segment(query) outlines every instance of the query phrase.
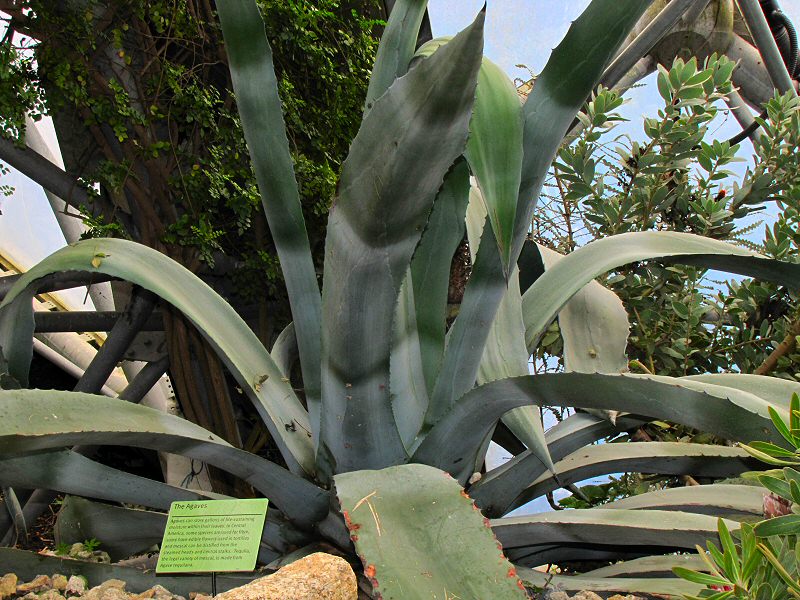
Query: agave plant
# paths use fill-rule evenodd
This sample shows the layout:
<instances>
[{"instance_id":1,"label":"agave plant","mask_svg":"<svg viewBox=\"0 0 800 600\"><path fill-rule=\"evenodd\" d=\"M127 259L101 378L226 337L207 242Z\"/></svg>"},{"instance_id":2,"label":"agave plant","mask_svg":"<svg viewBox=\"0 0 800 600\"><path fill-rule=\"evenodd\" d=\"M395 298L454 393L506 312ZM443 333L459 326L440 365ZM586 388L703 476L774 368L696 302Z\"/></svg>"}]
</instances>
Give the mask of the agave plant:
<instances>
[{"instance_id":1,"label":"agave plant","mask_svg":"<svg viewBox=\"0 0 800 600\"><path fill-rule=\"evenodd\" d=\"M342 170L338 195L329 217L321 293L302 216L269 47L254 0L229 0L217 3L242 123L289 294L294 322L269 351L222 298L188 271L159 252L121 239L88 239L58 251L22 276L0 306L0 347L6 360L0 395L0 480L10 507L14 488L51 488L79 496L164 510L174 501L218 496L137 477L101 464L69 446L131 445L189 456L235 475L272 501L260 559L287 561L324 543L360 560L376 595L393 598L523 598L525 587L557 583L568 589L693 593L699 586L665 575L681 558L641 558L695 546L716 535L717 515L735 520L761 511L762 498L751 490L714 485L645 494L596 509L507 517L510 511L553 490L598 474L631 471L727 477L752 467L752 457L738 448L668 443L593 444L650 419L669 419L733 440L782 442L769 428L769 404L784 412L798 384L742 375L721 374L678 379L626 374L627 317L618 298L593 279L625 263L647 260L688 263L798 286L800 265L771 261L727 244L686 234L636 233L601 240L562 258L526 240L544 177L567 131L623 40L650 3L645 0L593 1L554 51L524 105L501 70L482 57L484 12L460 35L414 50L425 1L398 0L387 25L374 68L360 130ZM257 411L282 457L281 465L237 448L189 421L128 402L83 393L25 390L32 353L32 297L64 274L76 282L111 276L144 288L184 313L214 348ZM72 498L62 512L58 529L110 541L117 555L157 544L165 522L164 513L97 504ZM528 358L556 317L564 339L567 373L529 375ZM446 327L449 264L466 231L474 264L457 318ZM553 578L529 567L558 561L635 559L576 578ZM492 438L515 450L512 461L485 473L481 467ZM584 408L545 433L539 406ZM295 344L302 373L302 396L288 380ZM714 77L713 68L698 74L694 86ZM2 561L24 560L6 551Z\"/></svg>"}]
</instances>

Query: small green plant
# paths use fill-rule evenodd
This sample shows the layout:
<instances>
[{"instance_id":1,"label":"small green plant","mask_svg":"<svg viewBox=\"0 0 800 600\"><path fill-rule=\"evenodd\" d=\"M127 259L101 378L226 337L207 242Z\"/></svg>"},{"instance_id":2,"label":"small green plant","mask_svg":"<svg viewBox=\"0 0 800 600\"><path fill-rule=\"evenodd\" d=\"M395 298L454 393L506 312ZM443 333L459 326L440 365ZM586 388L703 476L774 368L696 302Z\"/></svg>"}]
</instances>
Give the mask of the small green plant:
<instances>
[{"instance_id":1,"label":"small green plant","mask_svg":"<svg viewBox=\"0 0 800 600\"><path fill-rule=\"evenodd\" d=\"M743 523L738 532L739 544L735 540L722 519L718 520L718 529L722 550L709 541L707 554L698 545L698 553L707 565L708 574L676 566L672 571L686 580L707 586L699 596L685 596L689 599L699 598L719 600L734 598L758 600L779 600L787 597L800 598L800 486L800 471L791 467L800 464L800 397L794 393L790 405L788 424L772 406L768 410L776 429L789 444L791 450L768 442L755 442L741 446L753 456L766 463L784 467L780 469L746 474L757 481L770 492L764 499L764 520L754 526Z\"/></svg>"},{"instance_id":2,"label":"small green plant","mask_svg":"<svg viewBox=\"0 0 800 600\"><path fill-rule=\"evenodd\" d=\"M93 537L94 538L87 539L82 542L84 549L89 552L93 552L98 549L101 545L100 541Z\"/></svg>"},{"instance_id":3,"label":"small green plant","mask_svg":"<svg viewBox=\"0 0 800 600\"><path fill-rule=\"evenodd\" d=\"M54 551L57 556L68 556L72 545L64 542L61 542L56 545L56 547Z\"/></svg>"}]
</instances>

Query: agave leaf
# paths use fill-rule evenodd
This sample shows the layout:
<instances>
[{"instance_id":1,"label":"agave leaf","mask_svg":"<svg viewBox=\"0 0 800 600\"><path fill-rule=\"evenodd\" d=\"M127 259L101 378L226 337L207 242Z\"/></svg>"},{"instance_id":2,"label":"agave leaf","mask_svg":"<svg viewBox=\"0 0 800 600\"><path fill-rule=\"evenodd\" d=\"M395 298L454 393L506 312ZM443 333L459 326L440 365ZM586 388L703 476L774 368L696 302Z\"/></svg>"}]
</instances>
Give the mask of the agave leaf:
<instances>
[{"instance_id":1,"label":"agave leaf","mask_svg":"<svg viewBox=\"0 0 800 600\"><path fill-rule=\"evenodd\" d=\"M93 502L74 496L66 496L58 513L54 528L55 543L71 544L94 538L101 541L101 549L109 554L114 562L140 553L161 542L168 517L165 513L119 507Z\"/></svg>"},{"instance_id":2,"label":"agave leaf","mask_svg":"<svg viewBox=\"0 0 800 600\"><path fill-rule=\"evenodd\" d=\"M744 471L754 468L758 463L743 450L731 447L677 442L632 442L616 444L602 444L584 448L556 463L555 474L544 474L530 484L512 503L508 510L513 509L566 485L589 479L596 476L624 472L651 473L669 475L694 474L699 476L721 478L738 476Z\"/></svg>"},{"instance_id":3,"label":"agave leaf","mask_svg":"<svg viewBox=\"0 0 800 600\"><path fill-rule=\"evenodd\" d=\"M544 273L523 295L523 311L530 317L526 324L526 342L529 348L535 347L548 326L570 298L585 285L601 274L627 263L658 258L666 261L697 265L746 275L795 287L800 283L800 265L766 259L743 249L715 240L689 234L673 232L638 232L618 235L593 242L573 252Z\"/></svg>"},{"instance_id":4,"label":"agave leaf","mask_svg":"<svg viewBox=\"0 0 800 600\"><path fill-rule=\"evenodd\" d=\"M563 343L563 353L564 367L567 372L602 373L619 373L629 370L626 352L629 329L628 315L619 297L596 281L592 280L572 297L558 313L558 324ZM537 244L545 271L563 259L563 255ZM614 422L618 415L617 411L596 411L587 409L591 413ZM539 308L529 301L525 308L534 311ZM530 353L536 349L528 347Z\"/></svg>"},{"instance_id":5,"label":"agave leaf","mask_svg":"<svg viewBox=\"0 0 800 600\"><path fill-rule=\"evenodd\" d=\"M428 392L432 393L441 364L445 346L445 328L449 287L449 278L452 259L465 234L465 218L470 192L469 170L465 161L459 159L445 177L426 228L411 264L417 326L425 380Z\"/></svg>"},{"instance_id":6,"label":"agave leaf","mask_svg":"<svg viewBox=\"0 0 800 600\"><path fill-rule=\"evenodd\" d=\"M393 330L393 344L390 357L390 368L391 382L390 389L393 412L399 433L404 445L407 450L412 447L423 422L428 403L428 395L423 370L423 363L420 346L419 332L416 318L417 312L412 285L410 269L401 286Z\"/></svg>"},{"instance_id":7,"label":"agave leaf","mask_svg":"<svg viewBox=\"0 0 800 600\"><path fill-rule=\"evenodd\" d=\"M188 597L191 592L211 593L212 585L212 574L169 576L159 575L136 568L105 564L91 563L54 556L43 555L28 551L11 548L0 548L0 562L5 570L15 573L21 581L29 581L43 573L79 574L87 579L89 589L111 579L126 581L126 592L141 593L157 585L164 586L174 594L179 594ZM241 586L261 576L261 573L220 573L217 577L216 585L219 592Z\"/></svg>"},{"instance_id":8,"label":"agave leaf","mask_svg":"<svg viewBox=\"0 0 800 600\"><path fill-rule=\"evenodd\" d=\"M522 599L527 597L510 563L506 560L480 514L458 484L445 473L424 465L408 464L375 471L362 471L338 475L334 478L337 496L357 550L376 593L382 598L427 599L439 597L462 598Z\"/></svg>"},{"instance_id":9,"label":"agave leaf","mask_svg":"<svg viewBox=\"0 0 800 600\"><path fill-rule=\"evenodd\" d=\"M619 510L595 508L587 509L541 513L517 517L508 517L491 521L492 529L512 560L534 550L536 546L559 543L659 547L666 549L691 549L709 539L717 540L717 519L711 516L673 511L643 510ZM740 525L734 521L727 521L729 529L736 530Z\"/></svg>"},{"instance_id":10,"label":"agave leaf","mask_svg":"<svg viewBox=\"0 0 800 600\"><path fill-rule=\"evenodd\" d=\"M487 516L500 516L505 513L508 506L530 483L545 473L548 469L538 456L530 451L525 451L504 464L488 472L474 485L470 487L470 495ZM573 452L595 441L631 428L643 423L643 419L626 416L619 417L614 424L604 419L585 413L576 413L548 430L545 435L545 440L553 460L561 460Z\"/></svg>"},{"instance_id":11,"label":"agave leaf","mask_svg":"<svg viewBox=\"0 0 800 600\"><path fill-rule=\"evenodd\" d=\"M378 49L367 93L365 113L371 109L375 101L386 92L396 79L402 76L407 72L414 53L420 29L425 13L427 5L427 0L397 0L392 9Z\"/></svg>"},{"instance_id":12,"label":"agave leaf","mask_svg":"<svg viewBox=\"0 0 800 600\"><path fill-rule=\"evenodd\" d=\"M644 577L640 578L616 577L607 579L602 577L594 578L582 576L571 576L557 575L524 567L518 567L519 576L528 584L537 587L548 587L552 586L558 589L573 592L586 590L596 592L640 593L661 594L672 596L679 594L697 594L704 587L675 577L663 578L654 578Z\"/></svg>"},{"instance_id":13,"label":"agave leaf","mask_svg":"<svg viewBox=\"0 0 800 600\"><path fill-rule=\"evenodd\" d=\"M237 106L270 230L278 255L288 294L299 350L305 394L308 406L315 447L318 441L320 414L320 326L321 302L319 286L312 257L286 132L271 51L257 4L254 0L227 0L216 7L222 28Z\"/></svg>"},{"instance_id":14,"label":"agave leaf","mask_svg":"<svg viewBox=\"0 0 800 600\"><path fill-rule=\"evenodd\" d=\"M142 406L100 396L73 392L30 390L0 391L0 455L4 455L54 449L79 444L98 444L127 445L185 455L218 467L248 482L272 501L288 517L304 523L313 523L323 518L328 511L328 493L314 485L267 460L236 448L204 429L181 418Z\"/></svg>"},{"instance_id":15,"label":"agave leaf","mask_svg":"<svg viewBox=\"0 0 800 600\"><path fill-rule=\"evenodd\" d=\"M281 332L276 339L270 352L270 355L276 366L280 371L284 378L289 378L291 374L291 369L298 357L298 349L297 340L293 323L289 323Z\"/></svg>"},{"instance_id":16,"label":"agave leaf","mask_svg":"<svg viewBox=\"0 0 800 600\"><path fill-rule=\"evenodd\" d=\"M628 0L612 3L602 0L593 0L580 16L571 25L565 37L553 51L523 107L524 126L522 174L514 230L511 258L515 262L526 238L537 201L548 170L574 118L600 79L603 72L638 20L650 4L650 0Z\"/></svg>"},{"instance_id":17,"label":"agave leaf","mask_svg":"<svg viewBox=\"0 0 800 600\"><path fill-rule=\"evenodd\" d=\"M322 365L323 401L322 452L318 460L328 473L397 464L408 458L394 420L390 398L390 334L399 289L447 171L464 150L482 48L484 12L480 13L474 24L429 59L419 63L379 98L366 116L343 167L339 196L331 210L327 230L323 300Z\"/></svg>"},{"instance_id":18,"label":"agave leaf","mask_svg":"<svg viewBox=\"0 0 800 600\"><path fill-rule=\"evenodd\" d=\"M13 375L27 385L34 325L31 298L36 292L39 280L51 274L66 271L101 273L126 280L151 291L183 312L205 337L229 369L264 421L287 463L293 471L314 474L314 459L308 415L289 384L250 328L223 299L197 277L173 260L153 249L121 239L90 239L61 249L39 263L19 279L0 306L0 347L4 348Z\"/></svg>"},{"instance_id":19,"label":"agave leaf","mask_svg":"<svg viewBox=\"0 0 800 600\"><path fill-rule=\"evenodd\" d=\"M505 378L529 374L528 360L529 356L524 340L524 328L518 270L515 268L508 281L508 287L494 317L484 348L477 375L478 385ZM553 462L547 446L540 412L538 408L532 406L515 409L503 415L502 421L517 438L538 457L548 469L553 469ZM481 235L486 223L487 214L485 202L478 201L484 196L479 190L475 189L467 210L467 229L470 251L474 262L480 249Z\"/></svg>"},{"instance_id":20,"label":"agave leaf","mask_svg":"<svg viewBox=\"0 0 800 600\"><path fill-rule=\"evenodd\" d=\"M50 452L42 452L26 455L0 458L0 480L3 484L24 489L51 489L70 494L77 494L105 500L129 503L157 509L168 510L172 501L186 501L226 497L214 493L180 488L134 475L103 465L68 449Z\"/></svg>"},{"instance_id":21,"label":"agave leaf","mask_svg":"<svg viewBox=\"0 0 800 600\"><path fill-rule=\"evenodd\" d=\"M488 336L498 308L508 288L507 282L503 273L501 259L491 226L487 223L481 236L484 241L477 253L457 318L447 333L447 345L425 419L426 430L437 423L452 407L460 397L474 386Z\"/></svg>"},{"instance_id":22,"label":"agave leaf","mask_svg":"<svg viewBox=\"0 0 800 600\"><path fill-rule=\"evenodd\" d=\"M481 196L492 227L501 258L504 273L508 279L511 275L510 253L522 161L522 110L519 97L512 82L501 68L488 59L484 57L480 68L474 109L470 125L470 134L465 156L482 192ZM449 38L440 38L427 43L417 51L416 56L429 56L448 42Z\"/></svg>"},{"instance_id":23,"label":"agave leaf","mask_svg":"<svg viewBox=\"0 0 800 600\"><path fill-rule=\"evenodd\" d=\"M475 451L474 440L482 438L500 416L509 410L525 405L558 406L619 410L653 418L675 421L734 440L747 440L766 437L775 442L782 438L769 426L767 406L763 400L747 392L698 382L676 382L670 378L649 376L561 373L512 378L490 383L472 390L432 429L414 455L414 460L446 470L457 470L461 460L471 460ZM688 383L706 386L701 390L688 387Z\"/></svg>"},{"instance_id":24,"label":"agave leaf","mask_svg":"<svg viewBox=\"0 0 800 600\"><path fill-rule=\"evenodd\" d=\"M738 520L741 516L763 516L763 500L765 493L761 487L753 485L711 484L712 485L690 486L653 491L608 503L603 507L615 509L643 509L674 510L704 514Z\"/></svg>"},{"instance_id":25,"label":"agave leaf","mask_svg":"<svg viewBox=\"0 0 800 600\"><path fill-rule=\"evenodd\" d=\"M558 314L558 322L564 346L564 366L567 371L590 373L619 373L627 370L628 362L625 354L629 329L627 313L619 297L596 281L592 280L575 294L563 307ZM560 262L564 256L548 248L537 244L545 269L548 270ZM528 318L538 312L538 306L529 299L525 306L527 310L523 315L526 320L526 330ZM536 348L528 347L529 352L533 352Z\"/></svg>"},{"instance_id":26,"label":"agave leaf","mask_svg":"<svg viewBox=\"0 0 800 600\"><path fill-rule=\"evenodd\" d=\"M598 578L640 576L650 577L667 575L671 574L674 567L688 568L698 571L707 570L707 566L700 556L694 555L669 555L667 556L650 556L618 563L589 571L580 575L582 577L594 579Z\"/></svg>"},{"instance_id":27,"label":"agave leaf","mask_svg":"<svg viewBox=\"0 0 800 600\"><path fill-rule=\"evenodd\" d=\"M793 393L800 393L800 383L775 377L749 374L733 373L716 373L709 374L692 375L680 378L682 380L690 380L704 382L739 389L756 395L762 398L772 405L788 411Z\"/></svg>"}]
</instances>

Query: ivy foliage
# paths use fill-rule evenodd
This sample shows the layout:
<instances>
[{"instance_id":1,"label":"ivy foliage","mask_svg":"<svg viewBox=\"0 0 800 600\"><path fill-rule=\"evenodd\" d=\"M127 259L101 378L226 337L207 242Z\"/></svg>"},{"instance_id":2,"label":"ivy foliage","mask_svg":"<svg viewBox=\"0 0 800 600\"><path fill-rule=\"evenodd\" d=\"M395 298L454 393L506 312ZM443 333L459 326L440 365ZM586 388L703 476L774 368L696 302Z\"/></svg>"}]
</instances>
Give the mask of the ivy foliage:
<instances>
[{"instance_id":1,"label":"ivy foliage","mask_svg":"<svg viewBox=\"0 0 800 600\"><path fill-rule=\"evenodd\" d=\"M100 183L95 207L84 207L92 235L127 236L161 249L196 270L235 270L236 289L247 297L262 297L266 285L274 296L280 293L280 272L263 218L230 83L223 41L212 2L201 0L91 0L54 3L48 0L27 0L15 3L0 50L0 134L22 143L26 113L35 119L46 113L54 117L68 169L88 184ZM334 194L340 165L357 130L382 23L376 2L335 0L262 0L261 4L273 53L298 180L302 182L301 197L315 256L320 256L325 218Z\"/></svg>"}]
</instances>

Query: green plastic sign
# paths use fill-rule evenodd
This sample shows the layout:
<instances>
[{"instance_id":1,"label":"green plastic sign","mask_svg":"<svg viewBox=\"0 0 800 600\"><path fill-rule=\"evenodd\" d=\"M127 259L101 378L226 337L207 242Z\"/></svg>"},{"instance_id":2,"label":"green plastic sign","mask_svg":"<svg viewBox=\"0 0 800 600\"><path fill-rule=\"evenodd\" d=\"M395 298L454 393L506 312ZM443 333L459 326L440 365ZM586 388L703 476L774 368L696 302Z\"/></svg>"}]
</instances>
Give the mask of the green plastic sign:
<instances>
[{"instance_id":1,"label":"green plastic sign","mask_svg":"<svg viewBox=\"0 0 800 600\"><path fill-rule=\"evenodd\" d=\"M183 573L254 571L269 500L265 499L219 500L172 502L155 573Z\"/></svg>"}]
</instances>

